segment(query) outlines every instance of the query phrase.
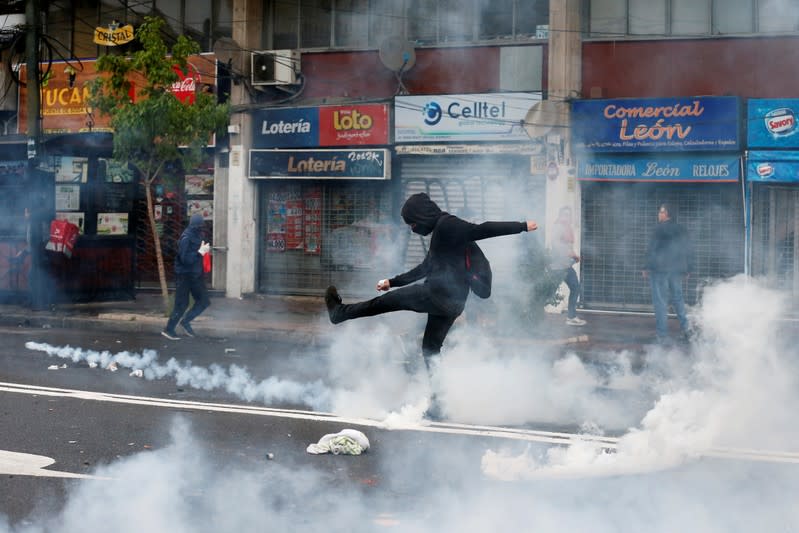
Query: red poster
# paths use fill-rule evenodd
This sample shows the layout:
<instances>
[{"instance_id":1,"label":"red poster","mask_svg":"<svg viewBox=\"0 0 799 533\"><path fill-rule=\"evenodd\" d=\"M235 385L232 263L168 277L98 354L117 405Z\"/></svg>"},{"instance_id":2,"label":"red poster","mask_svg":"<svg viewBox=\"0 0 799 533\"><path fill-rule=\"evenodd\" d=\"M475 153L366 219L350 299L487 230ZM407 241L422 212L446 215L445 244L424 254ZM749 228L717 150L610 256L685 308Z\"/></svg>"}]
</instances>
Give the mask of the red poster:
<instances>
[{"instance_id":1,"label":"red poster","mask_svg":"<svg viewBox=\"0 0 799 533\"><path fill-rule=\"evenodd\" d=\"M285 241L286 249L291 250L304 250L303 225L304 225L303 214L303 200L299 199L293 200L287 200L285 206L285 226L286 234Z\"/></svg>"},{"instance_id":2,"label":"red poster","mask_svg":"<svg viewBox=\"0 0 799 533\"><path fill-rule=\"evenodd\" d=\"M321 254L322 204L321 189L313 189L306 192L303 199L304 204L303 215L305 252L309 254Z\"/></svg>"},{"instance_id":3,"label":"red poster","mask_svg":"<svg viewBox=\"0 0 799 533\"><path fill-rule=\"evenodd\" d=\"M388 106L384 104L367 104L365 105L333 106L323 106L319 108L319 146L325 146L380 145L389 144L388 125Z\"/></svg>"}]
</instances>

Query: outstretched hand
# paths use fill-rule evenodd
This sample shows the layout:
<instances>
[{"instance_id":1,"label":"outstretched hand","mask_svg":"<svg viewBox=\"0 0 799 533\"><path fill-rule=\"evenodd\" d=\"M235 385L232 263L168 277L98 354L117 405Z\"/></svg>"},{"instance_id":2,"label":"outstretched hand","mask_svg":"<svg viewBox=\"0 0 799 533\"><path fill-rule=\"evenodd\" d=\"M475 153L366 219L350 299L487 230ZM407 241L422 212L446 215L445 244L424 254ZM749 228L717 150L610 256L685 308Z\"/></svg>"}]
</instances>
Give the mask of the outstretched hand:
<instances>
[{"instance_id":1,"label":"outstretched hand","mask_svg":"<svg viewBox=\"0 0 799 533\"><path fill-rule=\"evenodd\" d=\"M535 231L538 227L536 222L531 220L529 220L526 222L527 226L527 231Z\"/></svg>"},{"instance_id":2,"label":"outstretched hand","mask_svg":"<svg viewBox=\"0 0 799 533\"><path fill-rule=\"evenodd\" d=\"M381 279L377 284L376 289L379 291L388 291L390 288L390 284L388 279Z\"/></svg>"}]
</instances>

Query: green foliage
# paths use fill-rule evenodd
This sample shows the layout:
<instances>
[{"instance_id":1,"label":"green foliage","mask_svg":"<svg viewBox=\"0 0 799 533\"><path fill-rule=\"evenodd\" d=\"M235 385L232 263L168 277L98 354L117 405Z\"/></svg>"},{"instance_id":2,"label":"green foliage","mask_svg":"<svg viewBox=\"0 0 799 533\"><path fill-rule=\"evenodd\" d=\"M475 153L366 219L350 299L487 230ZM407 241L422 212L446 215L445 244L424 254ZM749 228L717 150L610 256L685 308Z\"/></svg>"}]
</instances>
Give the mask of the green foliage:
<instances>
[{"instance_id":1,"label":"green foliage","mask_svg":"<svg viewBox=\"0 0 799 533\"><path fill-rule=\"evenodd\" d=\"M197 91L194 104L183 104L169 89L179 78L173 67L177 65L186 73L187 57L200 51L199 44L185 36L179 36L170 54L162 36L163 20L156 17L145 17L144 22L135 33L141 48L128 56L107 54L100 57L97 62L98 76L91 85L91 105L111 118L111 126L114 131L114 158L131 163L150 184L166 163L180 162L184 168L190 168L198 163L212 133L220 133L228 121L229 107L225 104L218 104L215 95ZM134 73L141 77L142 82L132 83ZM131 91L136 91L132 100Z\"/></svg>"}]
</instances>

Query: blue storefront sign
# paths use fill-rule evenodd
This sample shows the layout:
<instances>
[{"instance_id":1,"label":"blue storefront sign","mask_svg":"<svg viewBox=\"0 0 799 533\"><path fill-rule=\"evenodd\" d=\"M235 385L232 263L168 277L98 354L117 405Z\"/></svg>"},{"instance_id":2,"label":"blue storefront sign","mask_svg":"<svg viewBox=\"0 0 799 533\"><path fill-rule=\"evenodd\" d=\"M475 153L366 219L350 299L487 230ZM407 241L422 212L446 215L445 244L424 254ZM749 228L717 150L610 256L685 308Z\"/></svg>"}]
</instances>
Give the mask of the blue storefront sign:
<instances>
[{"instance_id":1,"label":"blue storefront sign","mask_svg":"<svg viewBox=\"0 0 799 533\"><path fill-rule=\"evenodd\" d=\"M253 114L253 148L318 147L319 133L319 114L317 108L289 108L283 109L260 110Z\"/></svg>"},{"instance_id":2,"label":"blue storefront sign","mask_svg":"<svg viewBox=\"0 0 799 533\"><path fill-rule=\"evenodd\" d=\"M799 183L799 151L749 151L747 158L747 171L746 176L748 181L755 182L788 183Z\"/></svg>"},{"instance_id":3,"label":"blue storefront sign","mask_svg":"<svg viewBox=\"0 0 799 533\"><path fill-rule=\"evenodd\" d=\"M360 179L381 180L390 179L389 152L385 149L319 150L278 150L270 149L264 150L252 149L250 153L250 170L249 177L255 179Z\"/></svg>"},{"instance_id":4,"label":"blue storefront sign","mask_svg":"<svg viewBox=\"0 0 799 533\"><path fill-rule=\"evenodd\" d=\"M691 157L654 157L632 156L598 156L581 159L578 163L577 179L583 181L687 182L711 182L716 183L737 182L740 176L740 161L737 157L725 156Z\"/></svg>"},{"instance_id":5,"label":"blue storefront sign","mask_svg":"<svg viewBox=\"0 0 799 533\"><path fill-rule=\"evenodd\" d=\"M749 148L799 149L799 128L797 124L797 114L799 114L799 99L749 99L747 106L747 144Z\"/></svg>"},{"instance_id":6,"label":"blue storefront sign","mask_svg":"<svg viewBox=\"0 0 799 533\"><path fill-rule=\"evenodd\" d=\"M740 145L739 130L739 102L737 97L685 97L677 98L579 100L572 103L572 122L576 149L581 151L602 152L632 152L737 151Z\"/></svg>"}]
</instances>

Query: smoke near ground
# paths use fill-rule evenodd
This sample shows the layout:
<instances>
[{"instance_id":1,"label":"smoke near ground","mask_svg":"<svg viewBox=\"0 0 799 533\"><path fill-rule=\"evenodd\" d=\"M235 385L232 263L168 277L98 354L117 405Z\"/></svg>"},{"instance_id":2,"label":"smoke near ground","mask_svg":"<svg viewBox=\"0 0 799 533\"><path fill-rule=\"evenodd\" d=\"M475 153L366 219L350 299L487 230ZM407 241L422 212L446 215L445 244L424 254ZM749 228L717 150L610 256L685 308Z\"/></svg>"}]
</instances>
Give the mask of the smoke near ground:
<instances>
[{"instance_id":1,"label":"smoke near ground","mask_svg":"<svg viewBox=\"0 0 799 533\"><path fill-rule=\"evenodd\" d=\"M147 380L170 378L175 379L177 384L203 390L223 390L243 400L261 402L268 404L279 401L304 404L318 410L328 409L330 403L329 396L330 392L321 381L302 383L274 376L259 381L252 377L247 368L237 365L231 365L226 368L220 365L212 365L208 368L194 365L189 361L181 362L172 357L164 364L158 362L158 356L156 350L144 350L141 354L126 351L115 353L108 351L87 350L78 347L62 346L53 346L45 343L27 342L25 346L31 350L43 352L50 356L105 369L116 369L120 367L139 373Z\"/></svg>"},{"instance_id":2,"label":"smoke near ground","mask_svg":"<svg viewBox=\"0 0 799 533\"><path fill-rule=\"evenodd\" d=\"M689 350L652 347L642 370L632 372L628 354L594 354L604 363L600 369L572 355L536 354L490 345L464 327L455 334L433 378L453 416L484 422L518 422L543 417L554 422L570 421L595 434L627 422L628 428L613 445L602 448L576 437L570 446L545 446L496 441L476 452L465 445L403 447L390 453L378 447L368 453L380 454L382 489L371 497L341 485L332 490L312 465L287 471L277 462L259 472L214 468L186 422L177 421L170 446L124 459L93 472L114 482L77 482L63 510L53 515L32 517L26 527L0 523L0 530L18 533L77 531L239 531L265 528L276 531L376 531L387 529L415 532L470 532L507 530L621 532L700 532L789 531L799 527L799 509L794 505L799 486L794 415L797 410L796 349L784 340L779 293L738 277L707 289L693 315L699 335ZM341 385L330 390L330 403L344 410L390 417L428 391L423 368L407 377L405 344L414 345L412 317L397 330L377 322L370 325L372 335L364 336L359 320L344 326L331 349L331 381ZM651 400L632 405L626 393L642 388ZM133 509L138 521L129 520Z\"/></svg>"},{"instance_id":3,"label":"smoke near ground","mask_svg":"<svg viewBox=\"0 0 799 533\"><path fill-rule=\"evenodd\" d=\"M797 386L796 349L780 342L779 320L783 308L780 294L763 288L756 282L740 277L707 289L695 319L699 334L690 351L690 361L683 361L681 374L673 372L658 385L662 392L654 405L636 425L620 438L616 449L611 451L588 442L577 442L568 448L552 448L540 455L529 454L517 455L488 451L483 459L484 472L503 479L568 478L591 476L608 476L655 471L678 467L705 455L721 453L728 449L778 450L794 451L798 431L792 421L799 403L799 390ZM654 361L652 367L662 370L672 353L662 350L648 354L649 358L664 357L663 361Z\"/></svg>"}]
</instances>

